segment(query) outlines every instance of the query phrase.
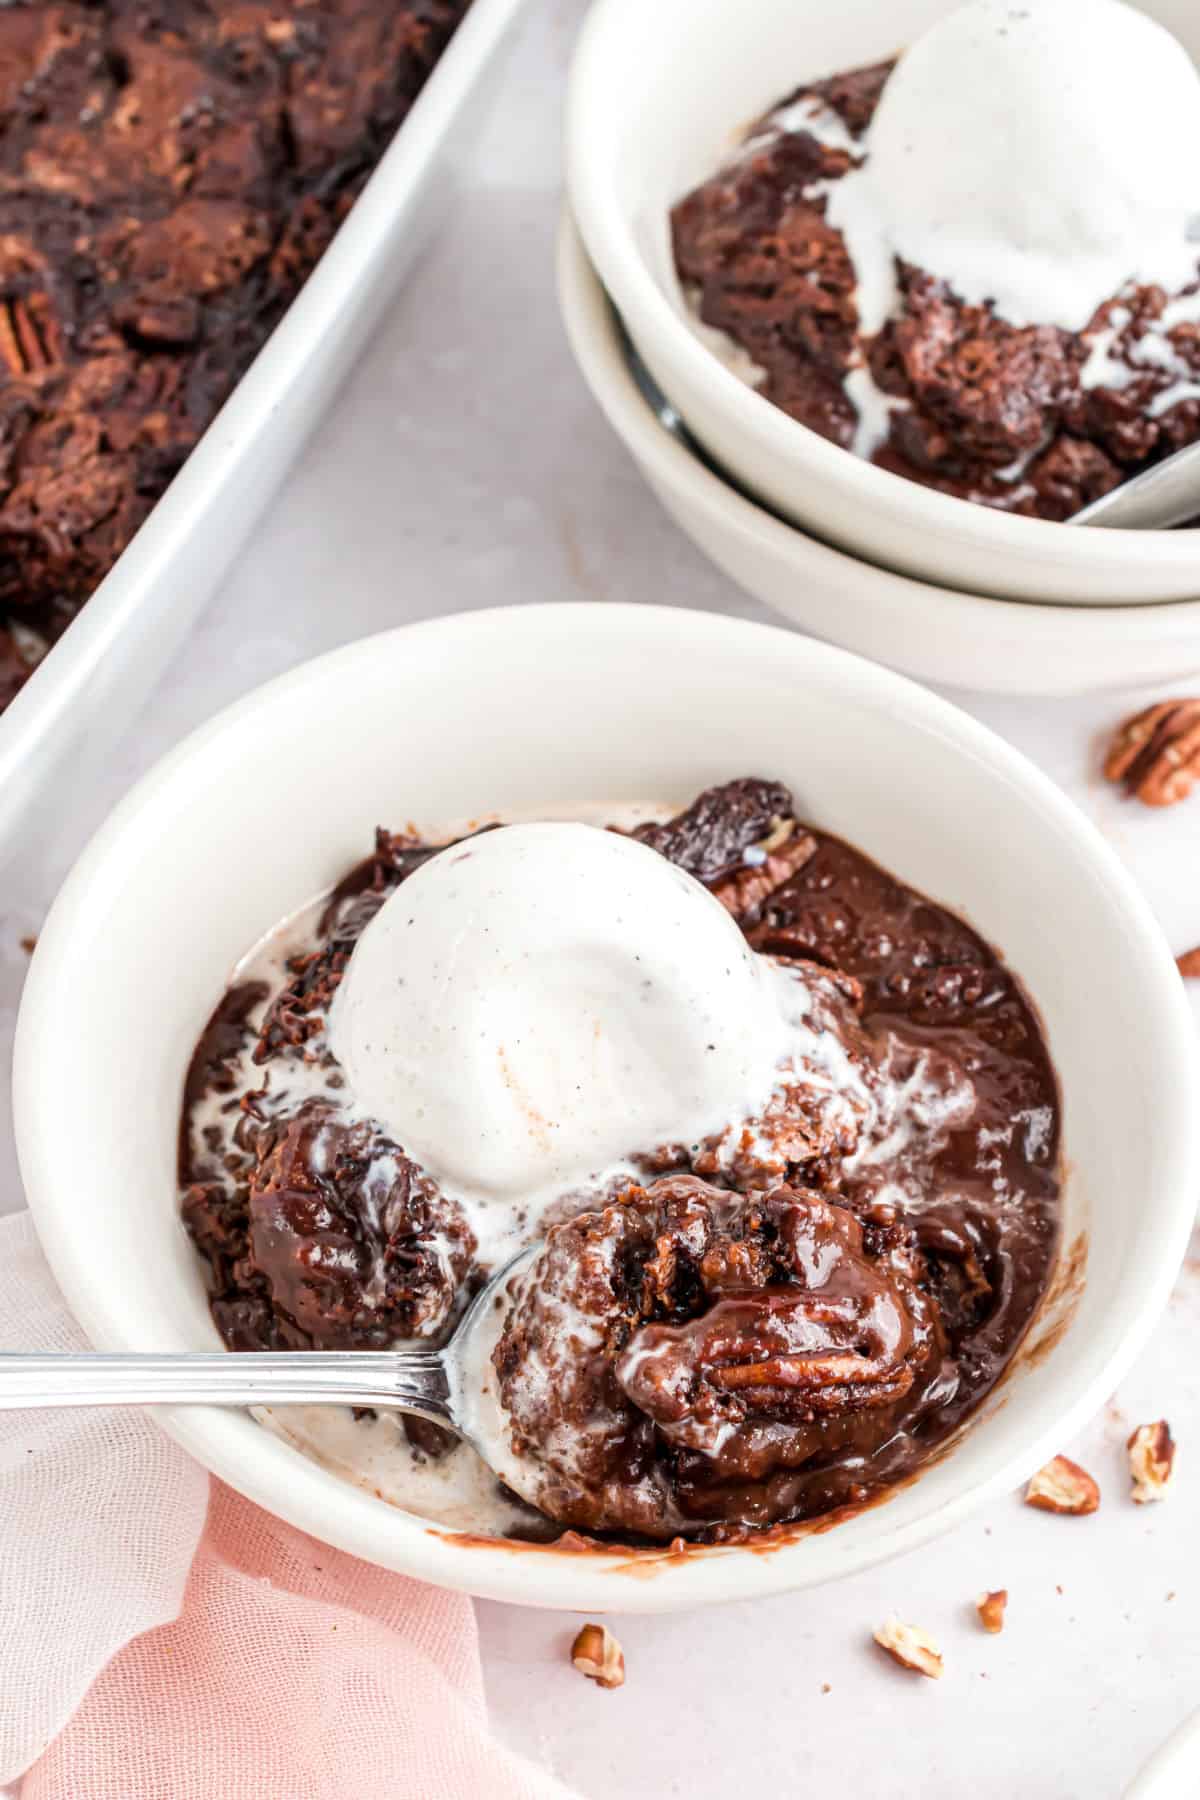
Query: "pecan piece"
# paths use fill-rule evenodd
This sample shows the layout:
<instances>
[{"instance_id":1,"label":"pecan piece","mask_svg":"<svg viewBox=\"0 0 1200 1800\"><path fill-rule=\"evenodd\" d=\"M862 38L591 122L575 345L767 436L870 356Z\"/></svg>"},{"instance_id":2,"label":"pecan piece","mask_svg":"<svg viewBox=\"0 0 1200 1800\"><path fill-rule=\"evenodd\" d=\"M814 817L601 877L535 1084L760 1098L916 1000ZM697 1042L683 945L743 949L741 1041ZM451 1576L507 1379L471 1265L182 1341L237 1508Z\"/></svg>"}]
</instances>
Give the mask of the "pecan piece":
<instances>
[{"instance_id":1,"label":"pecan piece","mask_svg":"<svg viewBox=\"0 0 1200 1800\"><path fill-rule=\"evenodd\" d=\"M1007 1589L986 1592L980 1595L976 1602L976 1608L982 1628L988 1633L995 1634L1002 1631L1008 1598Z\"/></svg>"},{"instance_id":2,"label":"pecan piece","mask_svg":"<svg viewBox=\"0 0 1200 1800\"><path fill-rule=\"evenodd\" d=\"M1100 1490L1094 1478L1077 1464L1064 1456L1058 1455L1037 1472L1029 1482L1025 1496L1025 1503L1038 1509L1062 1515L1083 1515L1095 1512L1100 1504Z\"/></svg>"},{"instance_id":3,"label":"pecan piece","mask_svg":"<svg viewBox=\"0 0 1200 1800\"><path fill-rule=\"evenodd\" d=\"M1181 976L1186 979L1200 979L1200 945L1180 955L1176 960L1178 968Z\"/></svg>"},{"instance_id":4,"label":"pecan piece","mask_svg":"<svg viewBox=\"0 0 1200 1800\"><path fill-rule=\"evenodd\" d=\"M18 378L51 368L60 360L55 327L46 297L40 293L23 297L7 297L0 304L0 358L12 376Z\"/></svg>"},{"instance_id":5,"label":"pecan piece","mask_svg":"<svg viewBox=\"0 0 1200 1800\"><path fill-rule=\"evenodd\" d=\"M902 1623L895 1615L891 1615L873 1634L875 1643L902 1667L911 1672L935 1679L941 1678L944 1670L943 1658L934 1641L922 1629Z\"/></svg>"},{"instance_id":6,"label":"pecan piece","mask_svg":"<svg viewBox=\"0 0 1200 1800\"><path fill-rule=\"evenodd\" d=\"M572 1645L571 1658L574 1667L602 1688L613 1689L620 1687L625 1682L625 1665L622 1647L606 1626L589 1622L581 1628Z\"/></svg>"},{"instance_id":7,"label":"pecan piece","mask_svg":"<svg viewBox=\"0 0 1200 1800\"><path fill-rule=\"evenodd\" d=\"M774 891L795 874L816 854L816 840L807 832L796 832L794 820L783 822L759 845L746 852L748 866L716 882L711 891L735 918L741 918L757 909ZM754 849L762 853L762 861L750 861Z\"/></svg>"},{"instance_id":8,"label":"pecan piece","mask_svg":"<svg viewBox=\"0 0 1200 1800\"><path fill-rule=\"evenodd\" d=\"M1121 726L1113 739L1104 762L1104 776L1110 781L1123 784L1127 792L1150 806L1167 806L1186 798L1200 776L1200 698L1185 697L1162 701L1140 712Z\"/></svg>"},{"instance_id":9,"label":"pecan piece","mask_svg":"<svg viewBox=\"0 0 1200 1800\"><path fill-rule=\"evenodd\" d=\"M1131 1497L1135 1503L1144 1504L1164 1499L1173 1474L1176 1449L1167 1421L1161 1420L1137 1427L1127 1441L1128 1460L1133 1487Z\"/></svg>"}]
</instances>

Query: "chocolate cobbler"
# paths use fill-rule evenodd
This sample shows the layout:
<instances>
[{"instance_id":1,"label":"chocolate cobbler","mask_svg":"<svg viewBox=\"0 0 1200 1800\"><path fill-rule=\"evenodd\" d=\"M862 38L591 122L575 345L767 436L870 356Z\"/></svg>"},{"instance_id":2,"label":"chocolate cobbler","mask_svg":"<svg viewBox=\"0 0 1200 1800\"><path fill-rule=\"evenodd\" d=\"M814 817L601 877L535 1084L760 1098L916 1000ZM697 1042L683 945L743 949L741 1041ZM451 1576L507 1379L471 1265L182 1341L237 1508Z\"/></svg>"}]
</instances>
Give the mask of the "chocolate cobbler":
<instances>
[{"instance_id":1,"label":"chocolate cobbler","mask_svg":"<svg viewBox=\"0 0 1200 1800\"><path fill-rule=\"evenodd\" d=\"M542 1215L516 1219L516 1237L536 1250L511 1279L489 1366L513 1453L527 1470L537 1512L506 1497L517 1535L566 1528L639 1540L686 1535L710 1542L864 1503L919 1467L981 1403L1011 1360L1044 1294L1057 1245L1059 1112L1055 1078L1037 1020L1015 977L969 927L830 834L799 824L791 794L778 782L744 778L707 791L675 818L618 824L719 898L750 946L802 991L813 1057L789 1062L764 1108L695 1143L631 1145L619 1179L559 1195ZM367 923L440 846L380 830L374 849L322 902L263 942L212 1015L188 1070L180 1142L182 1217L205 1267L214 1320L230 1349L347 1348L444 1341L494 1266L484 1249L489 1222L356 1106L326 1033L329 1009ZM473 1454L433 1427L413 1426L411 1449L429 1478Z\"/></svg>"},{"instance_id":2,"label":"chocolate cobbler","mask_svg":"<svg viewBox=\"0 0 1200 1800\"><path fill-rule=\"evenodd\" d=\"M305 282L442 53L470 0L309 0L286 8L261 0L12 0L0 9L0 666L0 706L7 704L112 566Z\"/></svg>"},{"instance_id":3,"label":"chocolate cobbler","mask_svg":"<svg viewBox=\"0 0 1200 1800\"><path fill-rule=\"evenodd\" d=\"M1010 324L990 305L966 305L947 283L921 268L898 262L899 307L875 336L860 333L856 274L843 233L827 218L831 191L864 160L866 134L895 62L885 62L801 86L751 129L737 155L675 206L671 221L676 271L697 318L724 336L737 355L730 358L765 398L820 435L898 474L947 494L1019 514L1059 521L1200 436L1200 247L1194 281L1178 293L1133 284L1106 299L1082 332L1047 324Z\"/></svg>"}]
</instances>

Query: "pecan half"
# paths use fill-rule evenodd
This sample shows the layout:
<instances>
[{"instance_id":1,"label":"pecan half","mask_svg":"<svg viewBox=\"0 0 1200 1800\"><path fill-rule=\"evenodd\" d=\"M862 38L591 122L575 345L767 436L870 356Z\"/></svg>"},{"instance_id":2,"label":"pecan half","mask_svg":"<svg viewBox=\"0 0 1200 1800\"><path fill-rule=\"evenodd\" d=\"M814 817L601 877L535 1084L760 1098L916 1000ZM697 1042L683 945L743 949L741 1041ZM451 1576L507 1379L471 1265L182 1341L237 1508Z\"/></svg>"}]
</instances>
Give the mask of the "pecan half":
<instances>
[{"instance_id":1,"label":"pecan half","mask_svg":"<svg viewBox=\"0 0 1200 1800\"><path fill-rule=\"evenodd\" d=\"M943 1658L934 1641L918 1627L906 1625L893 1614L873 1634L875 1643L902 1667L911 1672L935 1679L940 1678L944 1671Z\"/></svg>"},{"instance_id":2,"label":"pecan half","mask_svg":"<svg viewBox=\"0 0 1200 1800\"><path fill-rule=\"evenodd\" d=\"M1177 957L1177 966L1182 977L1186 979L1200 979L1200 945Z\"/></svg>"},{"instance_id":3,"label":"pecan half","mask_svg":"<svg viewBox=\"0 0 1200 1800\"><path fill-rule=\"evenodd\" d=\"M864 1251L861 1224L847 1211L814 1192L780 1188L763 1205L770 1246L729 1240L712 1246L694 1261L708 1309L676 1324L649 1320L630 1338L614 1366L617 1382L633 1404L673 1442L715 1457L732 1427L791 1420L799 1425L892 1405L911 1389L920 1360L915 1296L898 1273L871 1261ZM771 1280L769 1257L778 1258L777 1275L791 1274L791 1280Z\"/></svg>"},{"instance_id":4,"label":"pecan half","mask_svg":"<svg viewBox=\"0 0 1200 1800\"><path fill-rule=\"evenodd\" d=\"M1077 1464L1064 1456L1055 1457L1033 1476L1026 1490L1025 1503L1038 1509L1063 1515L1083 1515L1095 1512L1100 1504L1100 1490L1094 1478Z\"/></svg>"},{"instance_id":5,"label":"pecan half","mask_svg":"<svg viewBox=\"0 0 1200 1800\"><path fill-rule=\"evenodd\" d=\"M21 297L8 297L0 302L0 358L10 374L18 378L43 371L56 365L60 359L55 323L46 296L37 293Z\"/></svg>"},{"instance_id":6,"label":"pecan half","mask_svg":"<svg viewBox=\"0 0 1200 1800\"><path fill-rule=\"evenodd\" d=\"M1133 1487L1131 1497L1135 1503L1144 1504L1164 1499L1173 1474L1176 1449L1167 1421L1161 1420L1137 1427L1127 1441L1128 1460Z\"/></svg>"},{"instance_id":7,"label":"pecan half","mask_svg":"<svg viewBox=\"0 0 1200 1800\"><path fill-rule=\"evenodd\" d=\"M996 1590L982 1593L976 1601L976 1608L982 1628L988 1633L995 1634L1002 1631L1008 1598L1007 1590Z\"/></svg>"},{"instance_id":8,"label":"pecan half","mask_svg":"<svg viewBox=\"0 0 1200 1800\"><path fill-rule=\"evenodd\" d=\"M1150 806L1166 806L1186 798L1200 776L1200 698L1181 698L1165 700L1140 712L1120 727L1113 739L1105 759L1104 774L1109 781L1123 784L1127 792Z\"/></svg>"},{"instance_id":9,"label":"pecan half","mask_svg":"<svg viewBox=\"0 0 1200 1800\"><path fill-rule=\"evenodd\" d=\"M625 1682L625 1663L622 1649L618 1641L605 1626L588 1622L578 1633L571 1647L571 1659L575 1668L602 1688L613 1689L620 1687Z\"/></svg>"}]
</instances>

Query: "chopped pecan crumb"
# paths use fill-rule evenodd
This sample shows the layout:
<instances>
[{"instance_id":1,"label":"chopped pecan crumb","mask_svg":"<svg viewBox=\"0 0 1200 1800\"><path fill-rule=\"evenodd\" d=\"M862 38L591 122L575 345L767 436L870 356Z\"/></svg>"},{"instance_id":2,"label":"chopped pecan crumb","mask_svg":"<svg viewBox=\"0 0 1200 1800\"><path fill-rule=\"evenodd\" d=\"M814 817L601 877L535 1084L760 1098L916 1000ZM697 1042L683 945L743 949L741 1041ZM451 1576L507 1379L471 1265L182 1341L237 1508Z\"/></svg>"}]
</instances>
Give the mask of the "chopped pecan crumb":
<instances>
[{"instance_id":1,"label":"chopped pecan crumb","mask_svg":"<svg viewBox=\"0 0 1200 1800\"><path fill-rule=\"evenodd\" d=\"M1003 1628L1008 1596L1006 1589L985 1592L977 1598L976 1607L980 1622L984 1630L993 1634L999 1633Z\"/></svg>"},{"instance_id":2,"label":"chopped pecan crumb","mask_svg":"<svg viewBox=\"0 0 1200 1800\"><path fill-rule=\"evenodd\" d=\"M1177 957L1177 965L1180 973L1185 979L1189 978L1200 979L1200 945Z\"/></svg>"},{"instance_id":3,"label":"chopped pecan crumb","mask_svg":"<svg viewBox=\"0 0 1200 1800\"><path fill-rule=\"evenodd\" d=\"M1122 725L1112 741L1104 763L1104 774L1107 779L1124 785L1128 793L1150 806L1166 806L1186 798L1200 776L1200 698L1167 699L1142 711Z\"/></svg>"},{"instance_id":4,"label":"chopped pecan crumb","mask_svg":"<svg viewBox=\"0 0 1200 1800\"><path fill-rule=\"evenodd\" d=\"M1094 1478L1077 1464L1064 1456L1055 1457L1034 1475L1028 1485L1025 1496L1026 1504L1046 1511L1064 1515L1082 1515L1096 1512L1100 1502L1100 1490Z\"/></svg>"},{"instance_id":5,"label":"chopped pecan crumb","mask_svg":"<svg viewBox=\"0 0 1200 1800\"><path fill-rule=\"evenodd\" d=\"M1176 1449L1167 1421L1161 1420L1137 1427L1127 1441L1128 1460L1133 1486L1131 1498L1139 1505L1164 1499L1173 1474Z\"/></svg>"},{"instance_id":6,"label":"chopped pecan crumb","mask_svg":"<svg viewBox=\"0 0 1200 1800\"><path fill-rule=\"evenodd\" d=\"M607 1689L619 1688L625 1682L625 1663L622 1649L618 1641L605 1626L588 1622L578 1633L572 1645L571 1659L575 1668L598 1685Z\"/></svg>"},{"instance_id":7,"label":"chopped pecan crumb","mask_svg":"<svg viewBox=\"0 0 1200 1800\"><path fill-rule=\"evenodd\" d=\"M906 1625L892 1614L874 1633L874 1641L905 1670L935 1679L942 1677L944 1667L943 1658L934 1641L918 1627Z\"/></svg>"}]
</instances>

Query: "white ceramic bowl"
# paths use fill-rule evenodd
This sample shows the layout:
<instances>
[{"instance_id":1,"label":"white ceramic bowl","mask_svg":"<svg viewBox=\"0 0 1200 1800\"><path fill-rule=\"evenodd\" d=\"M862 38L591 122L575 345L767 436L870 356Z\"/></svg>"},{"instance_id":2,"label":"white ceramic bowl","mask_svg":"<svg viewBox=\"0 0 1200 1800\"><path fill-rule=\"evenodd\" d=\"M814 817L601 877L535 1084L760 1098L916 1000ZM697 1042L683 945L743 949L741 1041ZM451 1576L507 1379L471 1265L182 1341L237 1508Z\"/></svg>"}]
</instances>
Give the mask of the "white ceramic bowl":
<instances>
[{"instance_id":1,"label":"white ceramic bowl","mask_svg":"<svg viewBox=\"0 0 1200 1800\"><path fill-rule=\"evenodd\" d=\"M1195 533L1094 530L1008 516L934 492L855 458L788 417L725 368L688 326L672 264L668 226L670 206L713 170L740 129L803 80L886 58L958 3L953 0L752 0L595 0L579 41L570 82L567 121L567 191L591 258L657 381L715 458L770 505L830 542L886 567L956 588L1028 600L1090 604L1162 602L1200 597L1200 542ZM1141 6L1200 54L1200 11L1191 0L1140 0Z\"/></svg>"},{"instance_id":2,"label":"white ceramic bowl","mask_svg":"<svg viewBox=\"0 0 1200 1800\"><path fill-rule=\"evenodd\" d=\"M793 783L802 813L847 835L904 877L967 915L1007 953L1040 1003L1061 1077L1066 1117L1066 1244L1090 1237L1089 1280L1070 1324L1019 1367L953 1452L879 1507L770 1552L731 1548L641 1557L483 1544L431 1527L325 1472L238 1411L176 1408L161 1423L196 1457L242 1492L319 1537L391 1568L489 1596L558 1607L658 1610L803 1586L849 1572L930 1538L1040 1464L1107 1396L1163 1306L1183 1250L1199 1181L1194 1038L1176 970L1149 911L1111 851L1047 778L970 718L902 678L783 630L670 609L580 604L493 611L427 622L355 644L268 684L197 732L144 779L104 826L69 878L45 926L27 979L16 1044L15 1109L21 1167L40 1235L69 1304L99 1348L196 1349L216 1344L196 1262L176 1214L175 1149L182 1080L192 1046L237 957L273 922L338 877L383 821L436 822L485 810L693 795L700 786L741 771L771 773Z\"/></svg>"},{"instance_id":3,"label":"white ceramic bowl","mask_svg":"<svg viewBox=\"0 0 1200 1800\"><path fill-rule=\"evenodd\" d=\"M1188 670L1200 667L1200 600L1169 605L1090 608L1031 604L953 591L884 570L823 543L746 498L663 428L641 392L626 360L615 316L572 221L565 217L559 243L559 292L568 338L590 390L666 509L688 536L734 581L800 627L924 680L987 691L1037 695L1070 695L1161 680L1176 684Z\"/></svg>"}]
</instances>

